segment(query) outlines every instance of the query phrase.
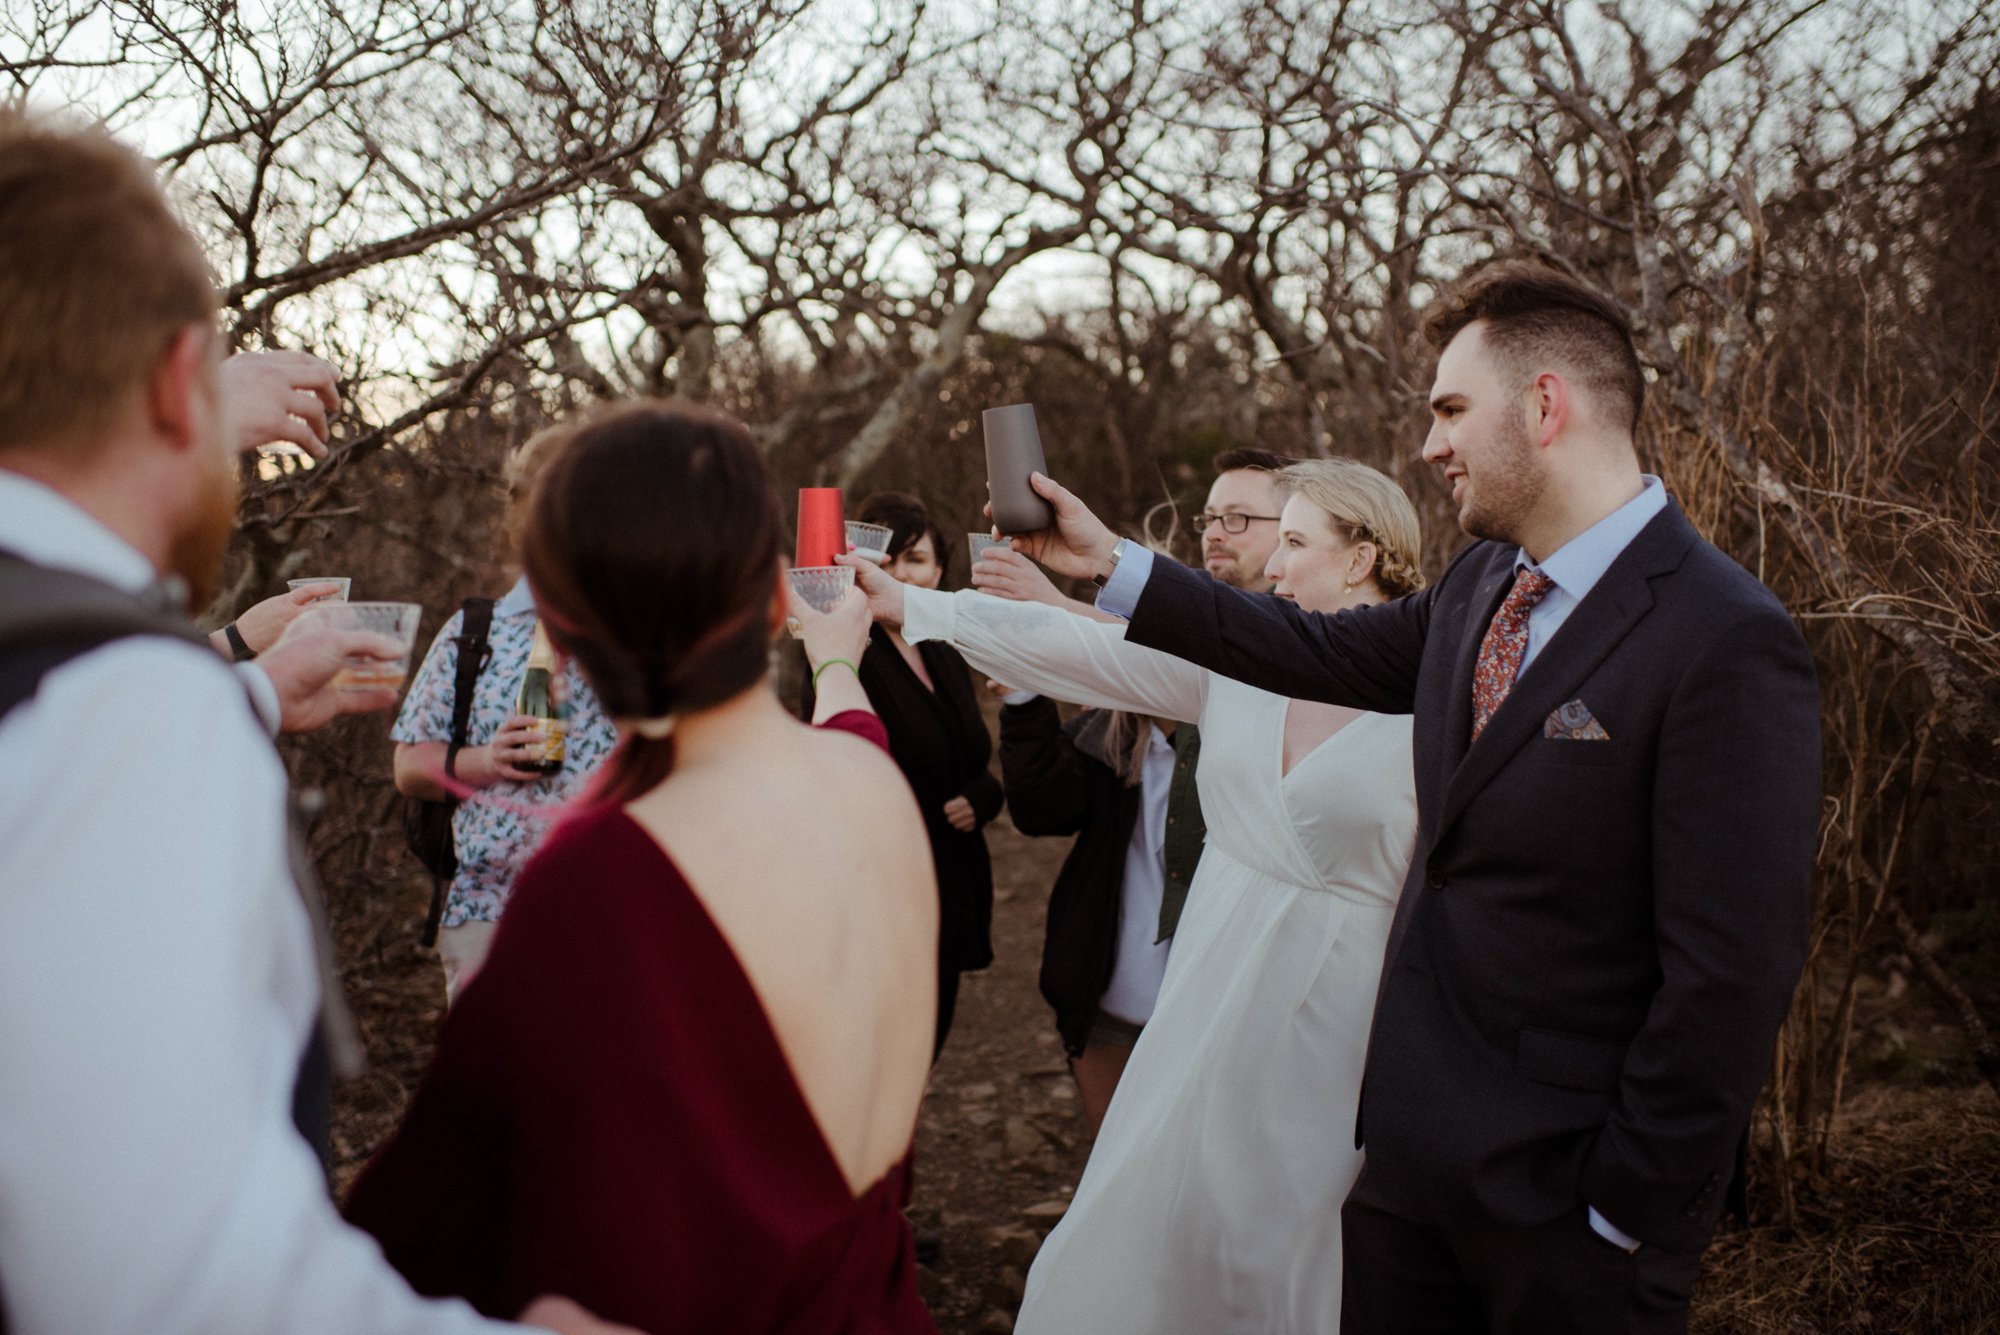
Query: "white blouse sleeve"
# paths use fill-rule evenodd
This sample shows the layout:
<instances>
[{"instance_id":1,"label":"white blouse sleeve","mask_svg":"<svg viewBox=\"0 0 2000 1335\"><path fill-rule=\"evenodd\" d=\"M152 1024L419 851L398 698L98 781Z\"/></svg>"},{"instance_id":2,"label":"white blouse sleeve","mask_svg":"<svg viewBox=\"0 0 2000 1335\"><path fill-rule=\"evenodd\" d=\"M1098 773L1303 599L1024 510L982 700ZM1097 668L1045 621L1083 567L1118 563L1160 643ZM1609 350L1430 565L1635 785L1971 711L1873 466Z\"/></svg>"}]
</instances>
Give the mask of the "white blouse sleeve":
<instances>
[{"instance_id":1,"label":"white blouse sleeve","mask_svg":"<svg viewBox=\"0 0 2000 1335\"><path fill-rule=\"evenodd\" d=\"M973 667L1004 684L1087 706L1132 711L1178 721L1198 722L1206 700L1209 671L1159 651L1125 642L1125 626L1095 621L1068 611L1038 603L1012 601L970 590L948 593L912 588L906 590L903 633L908 642L941 639L956 647Z\"/></svg>"}]
</instances>

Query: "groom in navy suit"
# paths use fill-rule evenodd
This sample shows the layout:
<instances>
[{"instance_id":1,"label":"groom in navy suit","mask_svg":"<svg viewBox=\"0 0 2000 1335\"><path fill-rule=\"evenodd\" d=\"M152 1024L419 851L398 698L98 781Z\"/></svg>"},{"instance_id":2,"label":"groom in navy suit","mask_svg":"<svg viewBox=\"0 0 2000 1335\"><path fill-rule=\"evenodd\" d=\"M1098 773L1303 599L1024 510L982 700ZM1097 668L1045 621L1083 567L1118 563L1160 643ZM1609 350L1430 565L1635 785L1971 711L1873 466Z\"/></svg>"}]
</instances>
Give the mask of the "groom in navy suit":
<instances>
[{"instance_id":1,"label":"groom in navy suit","mask_svg":"<svg viewBox=\"0 0 2000 1335\"><path fill-rule=\"evenodd\" d=\"M1059 525L1015 544L1058 571L1103 582L1099 606L1130 617L1129 636L1278 694L1412 716L1420 824L1375 1015L1357 1128L1368 1162L1343 1209L1346 1333L1683 1331L1698 1259L1739 1170L1749 1118L1804 959L1820 789L1819 717L1812 661L1796 626L1769 590L1697 534L1655 478L1641 474L1633 439L1645 385L1623 314L1584 286L1540 266L1506 262L1473 273L1426 314L1426 334L1440 351L1424 458L1441 468L1471 543L1422 594L1329 615L1232 589L1117 539L1063 488L1038 478Z\"/></svg>"}]
</instances>

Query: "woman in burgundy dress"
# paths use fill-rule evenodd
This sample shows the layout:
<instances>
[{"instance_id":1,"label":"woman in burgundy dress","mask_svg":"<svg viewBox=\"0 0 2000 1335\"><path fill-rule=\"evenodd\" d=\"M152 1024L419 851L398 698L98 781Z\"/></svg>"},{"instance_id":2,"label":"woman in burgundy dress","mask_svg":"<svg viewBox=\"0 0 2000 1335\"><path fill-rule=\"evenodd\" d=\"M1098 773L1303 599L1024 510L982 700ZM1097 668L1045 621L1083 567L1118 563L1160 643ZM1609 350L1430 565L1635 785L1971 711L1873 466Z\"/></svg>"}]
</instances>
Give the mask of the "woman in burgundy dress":
<instances>
[{"instance_id":1,"label":"woman in burgundy dress","mask_svg":"<svg viewBox=\"0 0 2000 1335\"><path fill-rule=\"evenodd\" d=\"M644 402L592 419L538 483L524 546L525 569L557 646L575 657L622 735L597 791L546 842L519 879L484 968L445 1020L435 1059L400 1129L356 1183L347 1208L420 1292L461 1295L485 1312L512 1313L539 1293L564 1292L604 1317L665 1335L699 1332L929 1332L934 1328L917 1295L906 1204L912 1135L930 1061L938 910L923 822L854 676L868 618L858 593L825 618L787 597L782 572L783 522L760 456L739 422L691 405ZM791 719L766 684L769 644L788 610L802 621L819 688L818 730Z\"/></svg>"}]
</instances>

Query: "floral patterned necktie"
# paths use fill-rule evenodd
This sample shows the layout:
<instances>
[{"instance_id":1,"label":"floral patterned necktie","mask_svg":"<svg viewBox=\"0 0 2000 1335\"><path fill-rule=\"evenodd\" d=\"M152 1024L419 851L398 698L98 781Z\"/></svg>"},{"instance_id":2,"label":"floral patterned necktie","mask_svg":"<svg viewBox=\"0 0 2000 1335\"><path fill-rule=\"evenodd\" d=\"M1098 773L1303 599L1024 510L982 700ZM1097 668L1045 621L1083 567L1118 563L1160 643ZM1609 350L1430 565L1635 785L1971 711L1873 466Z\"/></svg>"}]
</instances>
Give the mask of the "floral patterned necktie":
<instances>
[{"instance_id":1,"label":"floral patterned necktie","mask_svg":"<svg viewBox=\"0 0 2000 1335\"><path fill-rule=\"evenodd\" d=\"M1529 613L1555 585L1554 581L1533 566L1519 569L1516 580L1494 617L1481 644L1474 677L1474 716L1471 735L1475 740L1510 691L1519 672L1527 645Z\"/></svg>"}]
</instances>

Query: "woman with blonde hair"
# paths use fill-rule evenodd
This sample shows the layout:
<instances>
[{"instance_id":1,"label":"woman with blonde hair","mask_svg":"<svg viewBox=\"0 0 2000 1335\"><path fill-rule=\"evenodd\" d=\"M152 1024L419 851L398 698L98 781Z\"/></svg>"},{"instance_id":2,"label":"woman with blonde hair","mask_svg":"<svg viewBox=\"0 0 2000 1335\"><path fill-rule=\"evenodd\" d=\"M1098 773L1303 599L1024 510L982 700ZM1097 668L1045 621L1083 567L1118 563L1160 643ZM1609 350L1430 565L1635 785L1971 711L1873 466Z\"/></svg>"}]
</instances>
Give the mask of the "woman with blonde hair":
<instances>
[{"instance_id":1,"label":"woman with blonde hair","mask_svg":"<svg viewBox=\"0 0 2000 1335\"><path fill-rule=\"evenodd\" d=\"M907 588L854 560L877 619L899 624L907 641L948 640L976 668L1012 685L1093 706L1198 723L1205 738L1197 776L1208 835L1153 1012L1126 1066L1070 1210L1035 1259L1016 1329L1026 1335L1067 1332L1325 1335L1340 1325L1340 1208L1362 1165L1353 1134L1365 1049L1387 938L1416 833L1410 719L1280 698L1124 640L1123 629L1039 604ZM1399 487L1377 471L1346 460L1313 460L1286 468L1279 544L1266 569L1277 595L1330 613L1406 595L1422 587L1417 516Z\"/></svg>"}]
</instances>

